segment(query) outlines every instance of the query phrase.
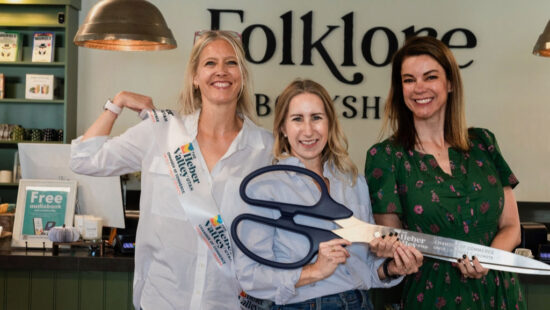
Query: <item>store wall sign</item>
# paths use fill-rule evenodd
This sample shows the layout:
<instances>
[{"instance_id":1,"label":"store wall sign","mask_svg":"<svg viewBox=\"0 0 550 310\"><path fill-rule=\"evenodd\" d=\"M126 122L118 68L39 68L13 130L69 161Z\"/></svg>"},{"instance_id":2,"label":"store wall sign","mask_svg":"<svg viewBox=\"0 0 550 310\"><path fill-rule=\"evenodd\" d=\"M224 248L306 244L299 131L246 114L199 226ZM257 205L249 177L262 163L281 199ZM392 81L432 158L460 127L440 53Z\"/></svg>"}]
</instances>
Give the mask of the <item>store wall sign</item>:
<instances>
[{"instance_id":1,"label":"store wall sign","mask_svg":"<svg viewBox=\"0 0 550 310\"><path fill-rule=\"evenodd\" d=\"M282 53L280 65L296 65L309 66L313 65L312 56L313 51L318 52L325 64L337 80L343 83L353 85L361 83L364 79L364 73L356 72L351 76L345 77L339 69L338 61L333 55L334 51L328 48L324 42L328 37L338 35L334 30L343 27L343 33L341 40L342 44L335 47L341 49L343 57L340 67L357 67L354 57L353 44L355 40L360 39L362 61L372 66L383 67L390 64L392 55L397 51L399 44L398 35L391 29L383 26L379 26L368 29L355 29L354 24L355 11L348 13L341 17L339 23L334 25L327 25L325 30L320 31L321 35L313 37L312 33L314 12L310 11L300 17L303 27L302 33L295 34L293 25L295 21L294 12L290 10L280 16L282 25L272 26L261 24L247 25L242 32L242 39L248 61L255 64L262 64L272 59L279 43ZM477 44L477 39L474 33L466 28L454 28L442 33L431 27L425 27L418 29L413 25L401 30L403 41L412 36L419 35L429 35L438 38L452 49L474 49ZM235 14L240 18L241 24L244 20L245 10L208 9L211 19L211 29L219 29L224 15ZM265 50L261 58L253 58L250 54L250 46L254 43L249 40L254 31L262 32L266 40ZM372 52L373 48L372 42L375 35L381 35L386 38L387 48L385 57L382 61L374 59ZM295 35L302 35L302 55L292 55L292 43L291 38ZM467 68L475 61L471 59L458 65L462 68ZM282 32L282 41L278 43L275 34L277 30ZM464 42L460 44L454 43L456 37L462 37Z\"/></svg>"},{"instance_id":2,"label":"store wall sign","mask_svg":"<svg viewBox=\"0 0 550 310\"><path fill-rule=\"evenodd\" d=\"M397 32L385 26L376 26L369 29L359 29L354 24L357 13L352 11L338 18L315 31L318 35L313 35L314 20L315 15L314 11L309 11L298 17L294 11L290 10L279 16L281 21L278 25L254 24L244 24L246 11L242 10L209 8L211 29L223 29L223 19L228 18L234 19L238 17L244 28L241 32L243 45L247 60L253 64L260 65L272 61L278 48L281 52L278 66L306 66L325 65L337 81L346 85L358 85L366 80L366 74L360 70L347 75L342 72L342 68L364 68L365 64L375 67L384 67L390 65L392 56L403 42L408 38L417 35L428 35L438 38L452 49L474 49L477 45L477 39L473 31L463 27L442 31L432 27L418 27L411 25ZM377 95L337 95L333 97L334 103L342 110L340 115L347 119L380 119L382 97ZM262 93L255 93L256 112L259 117L266 117L272 113L276 99ZM293 36L299 36L301 47L301 55L293 54ZM468 68L475 60L469 57L458 65L462 68ZM264 46L252 40L252 33L263 36ZM312 54L317 52L322 60L322 64L313 64ZM360 56L355 55L353 47L360 43ZM375 58L373 51L386 47L384 51ZM373 45L375 37L383 39L376 41L385 47ZM335 39L342 44L328 44L327 41ZM256 56L251 56L251 47L254 47Z\"/></svg>"}]
</instances>

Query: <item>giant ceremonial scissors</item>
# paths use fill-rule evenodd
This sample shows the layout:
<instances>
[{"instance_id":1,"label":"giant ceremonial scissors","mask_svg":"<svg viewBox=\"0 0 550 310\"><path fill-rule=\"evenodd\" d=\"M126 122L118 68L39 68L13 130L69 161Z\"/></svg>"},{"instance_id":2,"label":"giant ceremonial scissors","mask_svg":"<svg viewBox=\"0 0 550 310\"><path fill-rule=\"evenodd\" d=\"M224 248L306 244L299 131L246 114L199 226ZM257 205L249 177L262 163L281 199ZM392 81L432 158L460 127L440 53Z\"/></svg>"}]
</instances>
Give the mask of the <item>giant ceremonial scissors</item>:
<instances>
[{"instance_id":1,"label":"giant ceremonial scissors","mask_svg":"<svg viewBox=\"0 0 550 310\"><path fill-rule=\"evenodd\" d=\"M280 211L281 215L278 219L268 218L252 214L242 214L236 217L231 226L232 237L236 245L245 255L258 262L275 268L292 269L308 264L317 253L319 248L319 243L337 238L343 238L353 242L369 243L374 238L394 232L398 234L401 242L416 248L425 256L447 261L455 262L465 254L470 257L475 256L484 268L520 273L540 275L550 275L550 265L532 259L494 248L473 243L400 229L366 223L353 216L353 212L341 204L332 199L324 182L316 173L304 168L288 165L271 165L254 171L244 178L240 186L240 196L247 204ZM247 220L297 233L306 237L310 243L309 251L305 257L295 262L286 263L274 261L258 256L244 245L239 238L237 228L240 222ZM310 177L319 185L321 193L320 199L312 206L299 205L274 201L254 199L246 195L246 188L250 181L258 176L275 171L288 171L306 175ZM330 230L298 224L294 221L294 217L298 214L321 219L331 220L340 226L340 229Z\"/></svg>"}]
</instances>

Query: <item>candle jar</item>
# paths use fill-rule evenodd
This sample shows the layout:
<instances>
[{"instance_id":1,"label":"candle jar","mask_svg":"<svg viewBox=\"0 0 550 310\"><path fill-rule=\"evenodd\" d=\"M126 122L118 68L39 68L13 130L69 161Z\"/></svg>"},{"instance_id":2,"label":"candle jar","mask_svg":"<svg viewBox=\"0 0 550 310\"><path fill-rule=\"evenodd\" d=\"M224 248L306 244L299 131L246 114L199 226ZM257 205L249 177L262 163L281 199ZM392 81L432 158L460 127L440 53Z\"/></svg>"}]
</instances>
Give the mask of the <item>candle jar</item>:
<instances>
[{"instance_id":1,"label":"candle jar","mask_svg":"<svg viewBox=\"0 0 550 310\"><path fill-rule=\"evenodd\" d=\"M102 238L102 219L99 217L92 216L90 215L86 215L88 216L84 216L83 227L83 233L82 238L85 240L101 240Z\"/></svg>"}]
</instances>

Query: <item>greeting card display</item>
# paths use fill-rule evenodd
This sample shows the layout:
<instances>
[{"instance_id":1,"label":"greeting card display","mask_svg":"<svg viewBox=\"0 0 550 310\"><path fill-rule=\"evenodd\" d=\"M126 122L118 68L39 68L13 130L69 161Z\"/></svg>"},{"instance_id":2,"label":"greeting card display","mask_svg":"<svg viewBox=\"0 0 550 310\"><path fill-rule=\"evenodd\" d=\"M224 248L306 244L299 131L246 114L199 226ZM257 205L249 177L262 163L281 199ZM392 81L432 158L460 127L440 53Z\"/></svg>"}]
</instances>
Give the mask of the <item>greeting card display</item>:
<instances>
[{"instance_id":1,"label":"greeting card display","mask_svg":"<svg viewBox=\"0 0 550 310\"><path fill-rule=\"evenodd\" d=\"M57 82L56 84L57 79L53 75L37 74L26 74L26 84L25 99L39 99L50 100L54 99L54 92Z\"/></svg>"},{"instance_id":2,"label":"greeting card display","mask_svg":"<svg viewBox=\"0 0 550 310\"><path fill-rule=\"evenodd\" d=\"M20 58L21 38L21 34L15 32L11 32L5 31L7 32L0 32L0 62L14 62L19 60Z\"/></svg>"},{"instance_id":3,"label":"greeting card display","mask_svg":"<svg viewBox=\"0 0 550 310\"><path fill-rule=\"evenodd\" d=\"M34 32L33 37L32 62L53 62L54 58L54 52L55 34L51 32Z\"/></svg>"}]
</instances>

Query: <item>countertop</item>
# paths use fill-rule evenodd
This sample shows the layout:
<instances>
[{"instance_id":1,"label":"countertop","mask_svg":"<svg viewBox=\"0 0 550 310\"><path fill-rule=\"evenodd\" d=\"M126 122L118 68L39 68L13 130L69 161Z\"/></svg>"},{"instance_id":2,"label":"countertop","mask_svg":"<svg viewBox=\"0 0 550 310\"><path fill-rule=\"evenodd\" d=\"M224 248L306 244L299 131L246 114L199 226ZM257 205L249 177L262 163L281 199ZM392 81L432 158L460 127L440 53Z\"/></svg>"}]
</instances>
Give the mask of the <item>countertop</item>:
<instances>
[{"instance_id":1,"label":"countertop","mask_svg":"<svg viewBox=\"0 0 550 310\"><path fill-rule=\"evenodd\" d=\"M60 249L59 255L53 255L51 249L41 250L35 249L29 250L14 248L9 250L0 250L0 269L7 270L19 270L24 269L47 270L82 271L98 271L121 272L133 272L134 268L134 256L124 256L116 255L112 249L106 248L105 252L103 256L90 256L87 248Z\"/></svg>"}]
</instances>

